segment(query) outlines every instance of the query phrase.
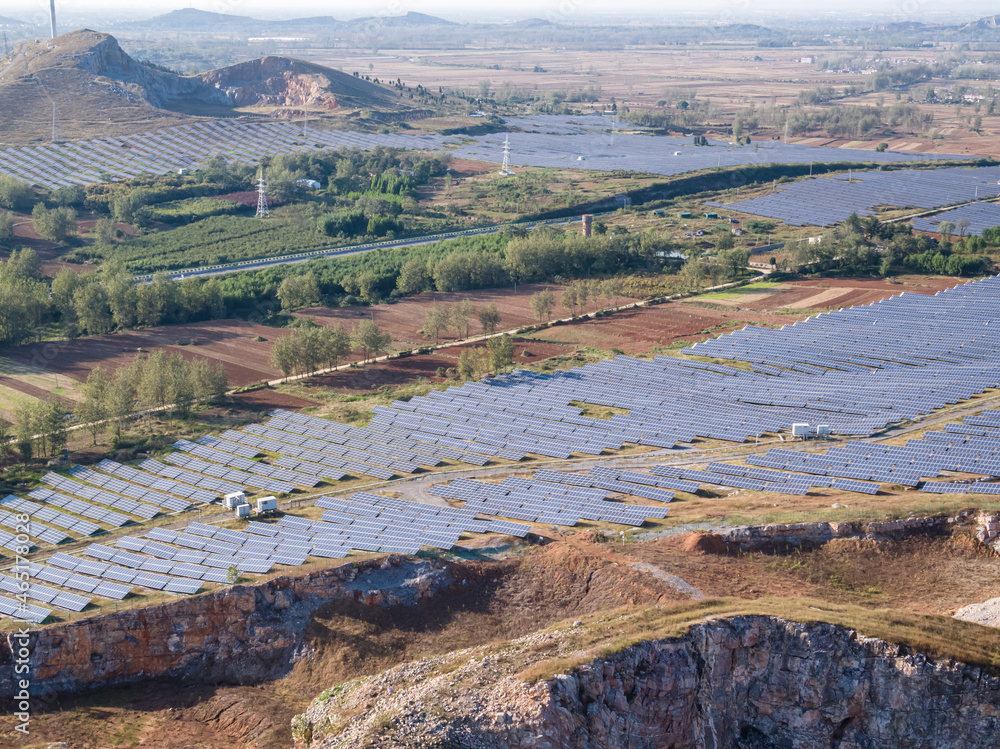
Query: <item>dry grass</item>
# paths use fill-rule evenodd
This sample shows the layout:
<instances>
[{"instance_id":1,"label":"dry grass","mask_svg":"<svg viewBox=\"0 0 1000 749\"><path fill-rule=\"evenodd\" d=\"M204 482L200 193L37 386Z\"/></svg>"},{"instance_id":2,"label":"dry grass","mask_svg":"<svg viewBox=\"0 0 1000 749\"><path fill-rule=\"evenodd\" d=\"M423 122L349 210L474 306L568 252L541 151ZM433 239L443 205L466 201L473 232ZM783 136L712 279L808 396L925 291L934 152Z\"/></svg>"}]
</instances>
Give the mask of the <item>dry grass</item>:
<instances>
[{"instance_id":1,"label":"dry grass","mask_svg":"<svg viewBox=\"0 0 1000 749\"><path fill-rule=\"evenodd\" d=\"M950 658L981 667L993 673L1000 673L1000 634L997 630L940 616L915 614L888 609L873 610L812 599L763 598L752 601L724 598L694 603L623 612L610 616L606 613L585 618L583 627L575 628L568 636L574 655L542 660L524 669L519 676L529 682L547 679L598 658L610 656L641 642L683 636L694 626L704 622L740 616L772 616L807 624L828 623L856 630L861 634L905 646L933 658Z\"/></svg>"}]
</instances>

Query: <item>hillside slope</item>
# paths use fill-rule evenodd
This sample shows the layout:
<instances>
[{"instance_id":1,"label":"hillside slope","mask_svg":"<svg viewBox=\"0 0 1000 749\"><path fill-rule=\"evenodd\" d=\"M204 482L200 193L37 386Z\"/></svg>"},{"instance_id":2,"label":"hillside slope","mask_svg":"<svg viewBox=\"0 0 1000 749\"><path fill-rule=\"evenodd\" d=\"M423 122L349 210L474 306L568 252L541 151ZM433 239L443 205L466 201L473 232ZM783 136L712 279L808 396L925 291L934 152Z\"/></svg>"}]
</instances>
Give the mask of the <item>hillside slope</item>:
<instances>
[{"instance_id":1,"label":"hillside slope","mask_svg":"<svg viewBox=\"0 0 1000 749\"><path fill-rule=\"evenodd\" d=\"M57 140L126 134L177 124L182 115L231 115L237 107L306 106L389 109L407 108L385 88L322 66L282 57L266 57L191 77L148 67L127 55L112 35L83 29L49 40L23 43L0 69L0 99L5 105L0 111L0 143L10 144L49 140L55 115Z\"/></svg>"}]
</instances>

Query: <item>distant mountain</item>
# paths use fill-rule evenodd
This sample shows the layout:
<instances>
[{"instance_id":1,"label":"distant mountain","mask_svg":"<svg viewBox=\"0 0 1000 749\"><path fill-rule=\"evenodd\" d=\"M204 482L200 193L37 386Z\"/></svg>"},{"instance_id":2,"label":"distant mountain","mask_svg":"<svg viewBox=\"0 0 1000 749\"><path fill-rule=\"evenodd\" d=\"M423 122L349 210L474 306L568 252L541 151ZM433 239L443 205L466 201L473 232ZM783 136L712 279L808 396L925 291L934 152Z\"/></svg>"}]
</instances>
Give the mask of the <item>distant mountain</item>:
<instances>
[{"instance_id":1,"label":"distant mountain","mask_svg":"<svg viewBox=\"0 0 1000 749\"><path fill-rule=\"evenodd\" d=\"M378 25L384 27L412 27L444 25L453 26L458 24L435 16L417 12L409 12L404 15L398 16L381 16L355 19L346 23L350 26L359 26Z\"/></svg>"},{"instance_id":2,"label":"distant mountain","mask_svg":"<svg viewBox=\"0 0 1000 749\"><path fill-rule=\"evenodd\" d=\"M995 15L991 16L988 16L978 19L963 26L961 30L994 30L1000 27L1000 15Z\"/></svg>"},{"instance_id":3,"label":"distant mountain","mask_svg":"<svg viewBox=\"0 0 1000 749\"><path fill-rule=\"evenodd\" d=\"M546 19L538 18L531 18L514 22L510 27L517 28L537 28L555 26L552 22Z\"/></svg>"},{"instance_id":4,"label":"distant mountain","mask_svg":"<svg viewBox=\"0 0 1000 749\"><path fill-rule=\"evenodd\" d=\"M0 16L0 28L13 28L30 26L25 22L16 19Z\"/></svg>"},{"instance_id":5,"label":"distant mountain","mask_svg":"<svg viewBox=\"0 0 1000 749\"><path fill-rule=\"evenodd\" d=\"M288 57L270 56L192 76L183 76L141 64L124 52L112 35L83 29L45 41L23 43L19 48L25 63L9 70L0 81L0 143L34 139L50 125L53 102L72 137L85 137L175 124L179 115L232 116L234 108L249 107L292 109L301 107L346 108L370 108L384 112L413 109L397 95L383 87L332 69Z\"/></svg>"},{"instance_id":6,"label":"distant mountain","mask_svg":"<svg viewBox=\"0 0 1000 749\"><path fill-rule=\"evenodd\" d=\"M234 30L242 28L267 26L268 22L245 16L241 16L204 11L192 8L188 8L170 12L150 19L123 24L126 27L139 27L163 30L184 31L193 31Z\"/></svg>"}]
</instances>

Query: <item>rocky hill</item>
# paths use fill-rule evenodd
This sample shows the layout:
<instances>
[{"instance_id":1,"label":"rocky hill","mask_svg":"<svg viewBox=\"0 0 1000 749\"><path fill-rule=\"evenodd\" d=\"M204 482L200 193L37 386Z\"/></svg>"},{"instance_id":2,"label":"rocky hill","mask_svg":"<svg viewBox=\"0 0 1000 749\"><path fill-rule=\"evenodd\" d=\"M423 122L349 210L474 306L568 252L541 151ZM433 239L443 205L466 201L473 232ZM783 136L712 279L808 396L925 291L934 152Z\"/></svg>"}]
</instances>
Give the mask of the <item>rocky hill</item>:
<instances>
[{"instance_id":1,"label":"rocky hill","mask_svg":"<svg viewBox=\"0 0 1000 749\"><path fill-rule=\"evenodd\" d=\"M683 637L642 640L633 645L611 642L595 656L579 652L574 634L588 625L532 635L510 643L467 650L439 658L402 664L380 675L343 684L326 691L292 724L297 749L331 749L335 747L476 747L483 749L650 749L654 747L740 749L841 747L870 748L918 747L981 749L996 747L1000 731L1000 680L979 668L943 659L935 662L898 646L829 624L806 624L752 615L697 624ZM547 659L559 673L538 678L537 663Z\"/></svg>"},{"instance_id":2,"label":"rocky hill","mask_svg":"<svg viewBox=\"0 0 1000 749\"><path fill-rule=\"evenodd\" d=\"M0 99L7 105L0 109L0 143L28 142L48 134L55 114L57 137L78 138L148 130L176 123L183 114L232 116L234 108L322 106L326 110L338 108L368 108L391 111L407 108L385 88L331 69L285 57L267 57L193 76L184 76L147 66L131 58L111 35L82 29L50 40L23 43L14 53L8 66L0 68Z\"/></svg>"}]
</instances>

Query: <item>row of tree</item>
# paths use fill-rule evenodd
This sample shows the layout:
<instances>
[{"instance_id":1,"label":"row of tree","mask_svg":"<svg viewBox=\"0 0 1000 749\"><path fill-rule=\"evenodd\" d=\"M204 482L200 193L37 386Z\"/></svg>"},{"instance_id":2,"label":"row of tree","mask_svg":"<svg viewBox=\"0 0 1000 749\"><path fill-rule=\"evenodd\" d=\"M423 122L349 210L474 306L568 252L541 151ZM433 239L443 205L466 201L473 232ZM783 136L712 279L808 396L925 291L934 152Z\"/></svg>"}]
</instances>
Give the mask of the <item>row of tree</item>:
<instances>
[{"instance_id":1,"label":"row of tree","mask_svg":"<svg viewBox=\"0 0 1000 749\"><path fill-rule=\"evenodd\" d=\"M392 342L391 334L383 331L377 324L370 320L364 320L351 332L339 323L332 328L317 326L313 321L308 321L275 341L271 356L272 364L286 377L296 374L305 374L316 371L323 367L336 368L355 350L361 350L365 362L387 352Z\"/></svg>"},{"instance_id":2,"label":"row of tree","mask_svg":"<svg viewBox=\"0 0 1000 749\"><path fill-rule=\"evenodd\" d=\"M469 338L472 318L477 318L481 326L483 335L491 335L495 333L501 321L501 316L494 302L477 309L468 298L451 305L434 305L427 310L422 328L422 332L425 337L435 339L435 343L439 342L441 333L453 328L459 338Z\"/></svg>"},{"instance_id":3,"label":"row of tree","mask_svg":"<svg viewBox=\"0 0 1000 749\"><path fill-rule=\"evenodd\" d=\"M479 379L484 376L506 372L513 366L515 353L514 342L510 335L505 334L501 336L488 339L486 347L464 348L460 353L456 367L458 375L465 380Z\"/></svg>"},{"instance_id":4,"label":"row of tree","mask_svg":"<svg viewBox=\"0 0 1000 749\"><path fill-rule=\"evenodd\" d=\"M212 366L207 360L199 358L189 362L178 354L167 354L159 348L110 374L100 365L92 370L83 387L83 398L73 409L74 420L84 424L95 446L110 427L117 440L121 438L123 428L139 408L160 409L172 405L174 414L181 417L188 416L194 403L222 397L229 389L228 378L222 365ZM14 410L12 423L0 418L0 462L6 462L14 447L23 463L28 463L35 457L57 455L67 445L69 418L66 406L54 399L19 403Z\"/></svg>"}]
</instances>

